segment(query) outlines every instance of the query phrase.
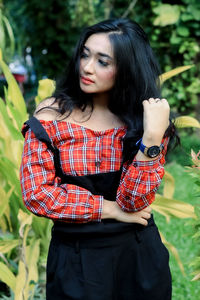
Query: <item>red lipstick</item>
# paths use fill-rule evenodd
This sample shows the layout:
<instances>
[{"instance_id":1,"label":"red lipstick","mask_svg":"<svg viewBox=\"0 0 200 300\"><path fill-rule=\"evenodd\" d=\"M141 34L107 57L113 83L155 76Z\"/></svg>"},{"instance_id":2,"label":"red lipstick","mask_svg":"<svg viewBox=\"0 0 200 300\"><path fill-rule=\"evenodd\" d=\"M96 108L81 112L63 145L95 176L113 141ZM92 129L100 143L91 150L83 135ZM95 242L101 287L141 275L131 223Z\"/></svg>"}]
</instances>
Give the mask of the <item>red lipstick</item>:
<instances>
[{"instance_id":1,"label":"red lipstick","mask_svg":"<svg viewBox=\"0 0 200 300\"><path fill-rule=\"evenodd\" d=\"M87 85L89 85L93 83L95 82L90 79L90 78L82 76L81 77L82 84L83 83Z\"/></svg>"}]
</instances>

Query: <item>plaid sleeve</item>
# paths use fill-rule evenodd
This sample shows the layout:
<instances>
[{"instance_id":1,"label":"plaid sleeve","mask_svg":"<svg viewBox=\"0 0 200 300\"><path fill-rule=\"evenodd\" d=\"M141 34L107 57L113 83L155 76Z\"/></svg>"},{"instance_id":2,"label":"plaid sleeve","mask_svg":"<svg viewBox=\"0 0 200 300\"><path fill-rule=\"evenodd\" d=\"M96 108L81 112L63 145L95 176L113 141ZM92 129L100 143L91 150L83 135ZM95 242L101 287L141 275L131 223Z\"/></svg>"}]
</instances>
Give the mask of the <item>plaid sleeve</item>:
<instances>
[{"instance_id":1,"label":"plaid sleeve","mask_svg":"<svg viewBox=\"0 0 200 300\"><path fill-rule=\"evenodd\" d=\"M135 158L131 164L124 164L123 167L122 174L119 187L118 187L116 200L119 205L123 211L132 212L141 210L148 206L153 202L155 198L155 194L158 189L162 179L164 175L164 171L165 155L167 151L167 146L170 138L164 138L162 141L163 148L159 156L156 160L148 161L137 161Z\"/></svg>"},{"instance_id":2,"label":"plaid sleeve","mask_svg":"<svg viewBox=\"0 0 200 300\"><path fill-rule=\"evenodd\" d=\"M103 203L103 197L98 195L94 195L87 190L78 186L70 184L60 184L60 178L55 176L55 172L53 156L52 152L47 148L46 144L36 139L34 133L29 129L26 134L20 170L20 177L23 201L28 210L37 215L53 219L62 219L65 221L70 222L83 223L91 221L101 221L101 215ZM44 129L48 132L47 128Z\"/></svg>"}]
</instances>

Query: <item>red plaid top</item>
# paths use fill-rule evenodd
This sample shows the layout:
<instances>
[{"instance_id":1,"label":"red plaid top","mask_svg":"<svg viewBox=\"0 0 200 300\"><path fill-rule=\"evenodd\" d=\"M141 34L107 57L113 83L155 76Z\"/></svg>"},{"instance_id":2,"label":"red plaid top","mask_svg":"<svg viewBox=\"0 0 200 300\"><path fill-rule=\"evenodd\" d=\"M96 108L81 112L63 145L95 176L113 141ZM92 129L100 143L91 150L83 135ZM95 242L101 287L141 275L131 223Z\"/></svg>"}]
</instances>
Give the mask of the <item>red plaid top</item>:
<instances>
[{"instance_id":1,"label":"red plaid top","mask_svg":"<svg viewBox=\"0 0 200 300\"><path fill-rule=\"evenodd\" d=\"M95 221L100 222L103 202L103 196L94 195L89 191L81 187L71 184L60 184L60 178L55 176L55 172L53 154L47 147L45 143L38 140L29 128L25 135L25 140L20 171L20 177L23 199L25 206L34 214L54 219L61 219L69 222L86 223L84 222ZM95 131L79 125L64 121L43 121L42 119L41 123L46 130L54 145L59 149L60 153L61 166L65 174L78 176L116 171L119 170L122 162L122 153L123 145L122 140L126 133L126 127L115 128L102 131ZM118 188L116 200L119 205L124 211L131 212L141 210L150 204L154 200L156 192L161 182L164 172L163 166L165 161L164 157L167 149L168 138L164 138L163 143L164 147L162 152L156 160L150 161L136 161L135 158L131 164L124 163L119 187Z\"/></svg>"}]
</instances>

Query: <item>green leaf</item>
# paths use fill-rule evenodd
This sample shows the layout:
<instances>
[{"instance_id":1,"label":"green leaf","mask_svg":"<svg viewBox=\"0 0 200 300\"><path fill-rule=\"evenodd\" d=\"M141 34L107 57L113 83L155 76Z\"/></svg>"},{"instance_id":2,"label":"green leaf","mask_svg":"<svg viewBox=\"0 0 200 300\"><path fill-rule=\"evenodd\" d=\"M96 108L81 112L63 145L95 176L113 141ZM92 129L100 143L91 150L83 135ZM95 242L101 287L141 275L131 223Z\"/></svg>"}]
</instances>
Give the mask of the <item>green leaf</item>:
<instances>
[{"instance_id":1,"label":"green leaf","mask_svg":"<svg viewBox=\"0 0 200 300\"><path fill-rule=\"evenodd\" d=\"M11 195L14 189L14 187L9 190L10 191L6 193L5 185L3 188L0 188L0 227L3 232L5 232L9 226L10 231L12 231L12 228L10 214L10 208L9 203Z\"/></svg>"},{"instance_id":2,"label":"green leaf","mask_svg":"<svg viewBox=\"0 0 200 300\"><path fill-rule=\"evenodd\" d=\"M23 139L21 133L21 128L23 123L21 118L16 108L17 107L14 107L11 103L7 102L7 109L8 113L12 120L12 122L19 133L20 133L21 139Z\"/></svg>"},{"instance_id":3,"label":"green leaf","mask_svg":"<svg viewBox=\"0 0 200 300\"><path fill-rule=\"evenodd\" d=\"M170 43L176 45L180 44L181 40L181 38L176 35L177 34L173 32L173 33L170 39Z\"/></svg>"},{"instance_id":4,"label":"green leaf","mask_svg":"<svg viewBox=\"0 0 200 300\"><path fill-rule=\"evenodd\" d=\"M198 271L198 273L193 277L191 281L193 281L200 280L200 271Z\"/></svg>"},{"instance_id":5,"label":"green leaf","mask_svg":"<svg viewBox=\"0 0 200 300\"><path fill-rule=\"evenodd\" d=\"M31 225L32 223L32 215L30 215L24 212L20 209L19 208L18 218L20 223L20 227L19 232L21 237L23 237L24 226L25 227L27 225Z\"/></svg>"},{"instance_id":6,"label":"green leaf","mask_svg":"<svg viewBox=\"0 0 200 300\"><path fill-rule=\"evenodd\" d=\"M3 16L1 8L0 11L0 47L4 50L5 48L6 40L4 27L3 20Z\"/></svg>"},{"instance_id":7,"label":"green leaf","mask_svg":"<svg viewBox=\"0 0 200 300\"><path fill-rule=\"evenodd\" d=\"M190 35L190 32L188 28L184 26L178 26L177 31L177 32L180 36L187 37Z\"/></svg>"},{"instance_id":8,"label":"green leaf","mask_svg":"<svg viewBox=\"0 0 200 300\"><path fill-rule=\"evenodd\" d=\"M37 237L40 237L40 241L43 251L47 252L51 235L51 229L53 224L51 220L46 218L41 218L37 216L33 215L32 229L33 229Z\"/></svg>"},{"instance_id":9,"label":"green leaf","mask_svg":"<svg viewBox=\"0 0 200 300\"><path fill-rule=\"evenodd\" d=\"M0 100L0 135L5 134L5 130L6 131L6 135L9 136L11 135L13 139L18 140L18 139L22 139L22 136L19 130L13 125L12 121L8 115L7 108L6 110L6 105L2 99L1 97ZM21 124L22 126L22 123Z\"/></svg>"},{"instance_id":10,"label":"green leaf","mask_svg":"<svg viewBox=\"0 0 200 300\"><path fill-rule=\"evenodd\" d=\"M191 13L194 19L194 20L199 21L200 21L200 7L199 3L197 3L189 5L187 9L189 13L190 12Z\"/></svg>"},{"instance_id":11,"label":"green leaf","mask_svg":"<svg viewBox=\"0 0 200 300\"><path fill-rule=\"evenodd\" d=\"M174 193L175 187L174 179L172 175L168 172L166 170L164 177L164 185L163 196L168 198L172 198Z\"/></svg>"},{"instance_id":12,"label":"green leaf","mask_svg":"<svg viewBox=\"0 0 200 300\"><path fill-rule=\"evenodd\" d=\"M174 216L178 218L196 218L196 216L194 212L194 208L192 205L179 200L169 198L162 196L164 195L156 194L156 199L151 205L154 210L165 216L167 215L170 216Z\"/></svg>"},{"instance_id":13,"label":"green leaf","mask_svg":"<svg viewBox=\"0 0 200 300\"><path fill-rule=\"evenodd\" d=\"M178 67L170 71L164 73L159 77L160 81L160 84L162 84L167 80L178 74L183 72L193 67L195 65L190 65L186 66Z\"/></svg>"},{"instance_id":14,"label":"green leaf","mask_svg":"<svg viewBox=\"0 0 200 300\"><path fill-rule=\"evenodd\" d=\"M9 204L9 199L13 191L14 187L13 188L12 187L8 193L5 192L3 188L0 188L0 218L3 215L7 208Z\"/></svg>"},{"instance_id":15,"label":"green leaf","mask_svg":"<svg viewBox=\"0 0 200 300\"><path fill-rule=\"evenodd\" d=\"M200 128L200 124L197 119L194 118L189 116L180 116L182 117L177 117L175 120L174 125L178 128L182 128L191 127Z\"/></svg>"},{"instance_id":16,"label":"green leaf","mask_svg":"<svg viewBox=\"0 0 200 300\"><path fill-rule=\"evenodd\" d=\"M7 33L7 38L9 38L9 57L12 57L14 55L15 49L15 41L13 31L11 26L8 20L4 15L3 18L3 22L4 22Z\"/></svg>"},{"instance_id":17,"label":"green leaf","mask_svg":"<svg viewBox=\"0 0 200 300\"><path fill-rule=\"evenodd\" d=\"M0 262L0 280L3 282L14 291L15 289L16 282L16 278L14 274L10 270L4 263Z\"/></svg>"},{"instance_id":18,"label":"green leaf","mask_svg":"<svg viewBox=\"0 0 200 300\"><path fill-rule=\"evenodd\" d=\"M53 80L47 79L42 79L44 80L40 80L39 83L38 90L38 94L35 98L36 105L37 105L43 100L46 98L51 96L55 89L55 82Z\"/></svg>"},{"instance_id":19,"label":"green leaf","mask_svg":"<svg viewBox=\"0 0 200 300\"><path fill-rule=\"evenodd\" d=\"M184 23L185 22L193 20L193 16L190 14L186 13L182 13L181 15L181 19Z\"/></svg>"},{"instance_id":20,"label":"green leaf","mask_svg":"<svg viewBox=\"0 0 200 300\"><path fill-rule=\"evenodd\" d=\"M174 24L177 22L180 16L180 8L178 5L162 4L153 9L153 12L157 15L158 15L155 19L153 23L156 26L164 26Z\"/></svg>"},{"instance_id":21,"label":"green leaf","mask_svg":"<svg viewBox=\"0 0 200 300\"><path fill-rule=\"evenodd\" d=\"M14 165L12 161L5 157L0 157L0 167L1 173L2 173L4 177L11 187L12 187L14 184L15 188L13 192L17 195L15 196L21 197L21 191L19 179L18 174L19 172L15 165ZM12 173L11 171L12 169Z\"/></svg>"},{"instance_id":22,"label":"green leaf","mask_svg":"<svg viewBox=\"0 0 200 300\"><path fill-rule=\"evenodd\" d=\"M17 246L21 245L20 244L20 240L19 239L16 239L12 240L6 240L0 241L0 252L2 253L6 253L10 251Z\"/></svg>"},{"instance_id":23,"label":"green leaf","mask_svg":"<svg viewBox=\"0 0 200 300\"><path fill-rule=\"evenodd\" d=\"M38 240L32 239L29 246L26 246L26 252L25 250L26 256L26 266L28 269L28 284L32 281L37 282L38 280L38 270L37 265L39 257L40 251L40 241L41 240L37 239Z\"/></svg>"},{"instance_id":24,"label":"green leaf","mask_svg":"<svg viewBox=\"0 0 200 300\"><path fill-rule=\"evenodd\" d=\"M18 269L18 273L16 277L16 285L14 293L15 293L15 300L28 300L28 295L27 295L25 290L27 282L27 274L25 265L23 261L21 260L20 259Z\"/></svg>"},{"instance_id":25,"label":"green leaf","mask_svg":"<svg viewBox=\"0 0 200 300\"><path fill-rule=\"evenodd\" d=\"M25 102L19 87L14 77L11 73L8 67L3 60L1 50L0 52L0 67L2 70L7 81L8 85L8 94L9 100L16 108L18 112L21 117L22 122L25 122L28 118Z\"/></svg>"}]
</instances>

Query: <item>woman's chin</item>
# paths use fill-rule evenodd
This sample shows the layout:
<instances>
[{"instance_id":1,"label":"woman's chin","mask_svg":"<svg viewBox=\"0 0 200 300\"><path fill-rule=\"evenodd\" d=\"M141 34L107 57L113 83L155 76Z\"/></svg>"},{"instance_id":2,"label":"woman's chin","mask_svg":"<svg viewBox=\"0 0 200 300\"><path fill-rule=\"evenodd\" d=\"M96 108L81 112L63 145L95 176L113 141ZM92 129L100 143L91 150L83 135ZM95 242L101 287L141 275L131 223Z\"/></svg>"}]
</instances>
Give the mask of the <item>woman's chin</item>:
<instances>
[{"instance_id":1,"label":"woman's chin","mask_svg":"<svg viewBox=\"0 0 200 300\"><path fill-rule=\"evenodd\" d=\"M85 93L90 94L96 93L97 91L91 88L86 86L80 85L80 89Z\"/></svg>"}]
</instances>

